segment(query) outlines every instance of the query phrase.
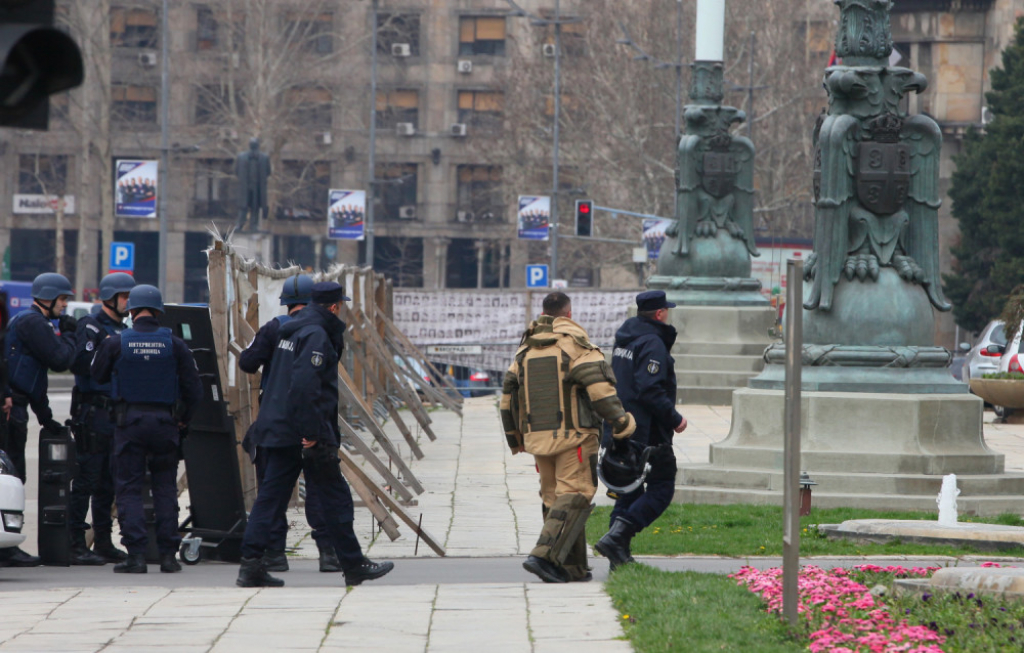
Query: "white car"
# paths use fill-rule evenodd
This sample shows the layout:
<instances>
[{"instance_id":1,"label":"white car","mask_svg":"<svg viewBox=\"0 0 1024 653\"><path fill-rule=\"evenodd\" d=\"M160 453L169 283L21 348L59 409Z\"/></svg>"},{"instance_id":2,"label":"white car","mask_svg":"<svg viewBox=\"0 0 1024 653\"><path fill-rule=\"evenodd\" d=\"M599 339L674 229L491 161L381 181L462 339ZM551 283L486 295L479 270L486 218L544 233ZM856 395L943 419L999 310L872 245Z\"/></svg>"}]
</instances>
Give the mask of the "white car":
<instances>
[{"instance_id":1,"label":"white car","mask_svg":"<svg viewBox=\"0 0 1024 653\"><path fill-rule=\"evenodd\" d=\"M22 533L24 523L25 503L24 485L15 473L15 469L11 460L4 452L0 450L0 548L18 547L26 538Z\"/></svg>"}]
</instances>

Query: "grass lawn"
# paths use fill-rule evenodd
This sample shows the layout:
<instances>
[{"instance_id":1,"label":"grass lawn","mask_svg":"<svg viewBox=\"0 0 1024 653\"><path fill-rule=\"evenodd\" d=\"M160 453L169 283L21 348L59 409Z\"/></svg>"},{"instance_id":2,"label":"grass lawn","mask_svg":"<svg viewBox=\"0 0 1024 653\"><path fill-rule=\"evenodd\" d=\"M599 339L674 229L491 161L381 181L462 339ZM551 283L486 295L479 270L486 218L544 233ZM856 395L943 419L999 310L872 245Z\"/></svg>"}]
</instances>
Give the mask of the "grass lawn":
<instances>
[{"instance_id":1,"label":"grass lawn","mask_svg":"<svg viewBox=\"0 0 1024 653\"><path fill-rule=\"evenodd\" d=\"M634 555L672 555L677 554L718 555L738 557L759 556L782 556L782 508L774 506L672 504L656 523L633 538L631 550ZM801 555L940 555L957 556L983 554L970 547L935 546L912 544L895 541L885 544L859 544L842 540L831 541L817 533L816 524L838 523L850 519L936 519L935 513L880 511L838 508L834 509L813 509L810 516L801 518ZM587 524L587 539L592 545L607 531L610 507L595 508ZM1024 521L1019 516L1010 514L985 518L973 517L960 520L1024 526ZM1014 552L1002 552L990 555L1014 555L1024 557L1024 548Z\"/></svg>"},{"instance_id":2,"label":"grass lawn","mask_svg":"<svg viewBox=\"0 0 1024 653\"><path fill-rule=\"evenodd\" d=\"M687 572L666 572L644 565L628 565L612 574L606 584L606 589L620 612L626 634L637 653L676 652L698 653L706 651L756 651L760 653L783 653L805 651L807 647L788 636L784 624L777 616L766 613L760 597L725 576Z\"/></svg>"}]
</instances>

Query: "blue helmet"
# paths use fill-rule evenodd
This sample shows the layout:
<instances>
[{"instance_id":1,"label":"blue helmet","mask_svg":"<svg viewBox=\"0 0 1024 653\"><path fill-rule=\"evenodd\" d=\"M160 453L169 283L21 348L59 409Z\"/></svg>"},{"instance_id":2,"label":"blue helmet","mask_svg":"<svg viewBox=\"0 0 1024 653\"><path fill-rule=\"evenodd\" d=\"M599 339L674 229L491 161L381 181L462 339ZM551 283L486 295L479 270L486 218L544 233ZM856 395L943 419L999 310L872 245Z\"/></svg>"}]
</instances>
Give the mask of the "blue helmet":
<instances>
[{"instance_id":1,"label":"blue helmet","mask_svg":"<svg viewBox=\"0 0 1024 653\"><path fill-rule=\"evenodd\" d=\"M299 304L310 304L313 284L313 280L310 276L303 274L299 275L294 275L286 279L280 297L280 305L285 306Z\"/></svg>"},{"instance_id":2,"label":"blue helmet","mask_svg":"<svg viewBox=\"0 0 1024 653\"><path fill-rule=\"evenodd\" d=\"M49 300L54 300L61 295L73 296L74 292L68 279L63 275L56 273L44 273L37 276L32 283L31 291L31 295L34 299Z\"/></svg>"},{"instance_id":3,"label":"blue helmet","mask_svg":"<svg viewBox=\"0 0 1024 653\"><path fill-rule=\"evenodd\" d=\"M122 272L115 272L107 275L100 281L99 288L99 298L103 301L113 299L116 294L130 292L136 285L134 278L129 274Z\"/></svg>"},{"instance_id":4,"label":"blue helmet","mask_svg":"<svg viewBox=\"0 0 1024 653\"><path fill-rule=\"evenodd\" d=\"M138 285L130 290L127 306L128 311L147 308L164 313L164 306L160 290L152 285L143 284Z\"/></svg>"}]
</instances>

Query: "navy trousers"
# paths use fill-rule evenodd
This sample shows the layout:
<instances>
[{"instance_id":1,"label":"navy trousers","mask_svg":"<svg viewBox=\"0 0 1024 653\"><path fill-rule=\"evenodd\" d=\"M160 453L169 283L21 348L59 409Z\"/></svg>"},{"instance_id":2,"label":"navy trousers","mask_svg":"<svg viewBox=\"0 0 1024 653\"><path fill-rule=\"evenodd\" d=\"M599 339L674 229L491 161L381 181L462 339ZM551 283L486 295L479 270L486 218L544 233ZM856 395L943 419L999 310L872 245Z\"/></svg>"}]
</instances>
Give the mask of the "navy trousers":
<instances>
[{"instance_id":1,"label":"navy trousers","mask_svg":"<svg viewBox=\"0 0 1024 653\"><path fill-rule=\"evenodd\" d=\"M17 475L22 481L24 485L26 481L26 451L29 415L27 406L15 404L12 408L8 425L8 431L6 447L5 451L15 466Z\"/></svg>"},{"instance_id":2,"label":"navy trousers","mask_svg":"<svg viewBox=\"0 0 1024 653\"><path fill-rule=\"evenodd\" d=\"M151 475L151 485L156 522L157 548L161 554L176 553L181 540L178 530L177 476L179 429L169 413L130 411L124 427L116 427L114 439L114 467L116 500L123 544L130 554L144 554L148 541L142 494L147 467Z\"/></svg>"},{"instance_id":3,"label":"navy trousers","mask_svg":"<svg viewBox=\"0 0 1024 653\"><path fill-rule=\"evenodd\" d=\"M332 453L334 463L314 466L308 458L304 457L301 445L282 447L262 447L259 452L267 457L263 481L259 487L257 497L248 520L242 543L242 555L246 558L261 557L270 546L274 526L284 519L292 492L300 472L305 472L307 487L307 503L310 491L319 501L329 543L334 547L343 568L355 567L363 562L361 547L353 529L353 503L350 490L340 471L336 452Z\"/></svg>"},{"instance_id":4,"label":"navy trousers","mask_svg":"<svg viewBox=\"0 0 1024 653\"><path fill-rule=\"evenodd\" d=\"M325 528L325 520L322 513L322 505L316 488L307 482L306 487L305 510L307 521L312 530L311 535L320 550L330 546L330 541ZM288 528L287 520L283 515L281 520L271 526L267 550L279 552L286 548L286 536ZM263 486L266 472L268 455L263 447L258 446L255 461L258 485Z\"/></svg>"},{"instance_id":5,"label":"navy trousers","mask_svg":"<svg viewBox=\"0 0 1024 653\"><path fill-rule=\"evenodd\" d=\"M675 458L670 449L661 449L651 459L652 470L645 483L633 492L619 497L616 501L610 516L610 524L620 517L624 518L636 527L638 532L650 525L668 508L674 496L676 472L677 468Z\"/></svg>"},{"instance_id":6,"label":"navy trousers","mask_svg":"<svg viewBox=\"0 0 1024 653\"><path fill-rule=\"evenodd\" d=\"M78 442L80 436L76 433L78 471L72 483L70 507L71 539L73 546L85 547L85 532L91 526L85 521L91 503L94 533L110 533L112 529L111 507L114 503L115 495L111 450L113 434L113 426L106 411L90 406L84 406L83 427L88 433L81 436L82 441Z\"/></svg>"}]
</instances>

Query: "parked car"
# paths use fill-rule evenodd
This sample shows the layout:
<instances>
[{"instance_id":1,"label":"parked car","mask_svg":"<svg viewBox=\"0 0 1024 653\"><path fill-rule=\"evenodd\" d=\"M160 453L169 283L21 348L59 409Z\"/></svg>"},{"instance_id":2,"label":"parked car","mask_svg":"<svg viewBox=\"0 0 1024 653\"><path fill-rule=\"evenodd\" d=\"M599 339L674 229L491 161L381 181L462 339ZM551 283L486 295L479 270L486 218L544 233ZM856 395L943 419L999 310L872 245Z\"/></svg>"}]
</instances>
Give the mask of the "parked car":
<instances>
[{"instance_id":1,"label":"parked car","mask_svg":"<svg viewBox=\"0 0 1024 653\"><path fill-rule=\"evenodd\" d=\"M102 304L100 302L92 303L94 302L69 301L65 312L77 320L94 313L96 311L101 309Z\"/></svg>"},{"instance_id":2,"label":"parked car","mask_svg":"<svg viewBox=\"0 0 1024 653\"><path fill-rule=\"evenodd\" d=\"M25 505L25 499L24 486L16 474L13 461L0 449L0 548L6 548L19 546L25 540L25 536L22 532L24 523Z\"/></svg>"},{"instance_id":3,"label":"parked car","mask_svg":"<svg viewBox=\"0 0 1024 653\"><path fill-rule=\"evenodd\" d=\"M1001 320L993 320L983 329L976 343L968 352L962 367L962 380L968 384L971 378L982 378L983 374L999 372L999 359L1007 343L1004 324ZM993 344L997 348L992 348Z\"/></svg>"},{"instance_id":4,"label":"parked car","mask_svg":"<svg viewBox=\"0 0 1024 653\"><path fill-rule=\"evenodd\" d=\"M1022 342L1022 335L1024 328L1018 328L1006 345L990 345L988 349L992 351L1000 351L1000 356L996 372L1004 373L1009 372L1024 373L1023 359L1021 355L1024 351L1024 342ZM998 417L1005 418L1012 413L1013 409L993 404L993 409Z\"/></svg>"},{"instance_id":5,"label":"parked car","mask_svg":"<svg viewBox=\"0 0 1024 653\"><path fill-rule=\"evenodd\" d=\"M501 383L501 375L483 369L471 368L463 366L449 365L446 371L465 398L491 395L496 392L495 387Z\"/></svg>"}]
</instances>

